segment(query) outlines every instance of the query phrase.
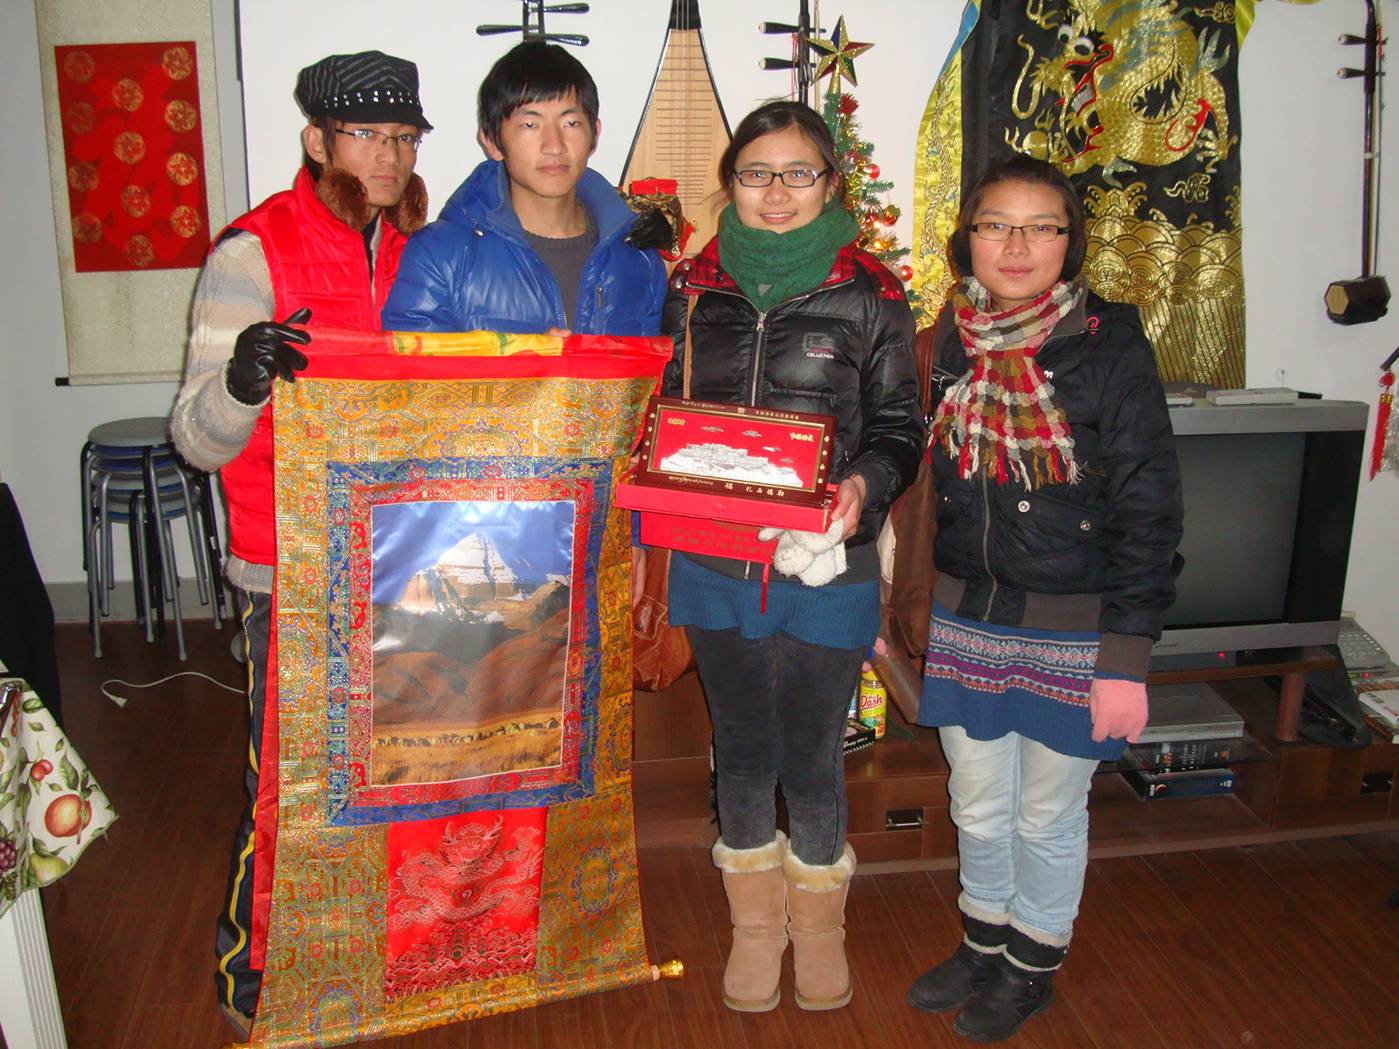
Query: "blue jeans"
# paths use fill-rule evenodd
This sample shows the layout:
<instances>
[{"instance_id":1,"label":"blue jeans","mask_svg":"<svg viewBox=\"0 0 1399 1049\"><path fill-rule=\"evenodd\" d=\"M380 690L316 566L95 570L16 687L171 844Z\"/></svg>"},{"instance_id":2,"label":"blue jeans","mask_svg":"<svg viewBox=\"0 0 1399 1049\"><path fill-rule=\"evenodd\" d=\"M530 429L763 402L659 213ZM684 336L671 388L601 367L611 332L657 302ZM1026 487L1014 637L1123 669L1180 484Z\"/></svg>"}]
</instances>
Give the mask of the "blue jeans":
<instances>
[{"instance_id":1,"label":"blue jeans","mask_svg":"<svg viewBox=\"0 0 1399 1049\"><path fill-rule=\"evenodd\" d=\"M788 811L790 848L802 862L822 866L834 864L844 852L847 818L842 735L849 703L858 682L864 652L860 649L838 649L807 643L783 634L755 639L744 639L736 629L709 630L688 626L685 631L692 647L713 724L719 824L724 844L737 849L755 848L773 841L776 829L775 787L780 783Z\"/></svg>"},{"instance_id":2,"label":"blue jeans","mask_svg":"<svg viewBox=\"0 0 1399 1049\"><path fill-rule=\"evenodd\" d=\"M950 767L949 786L952 818L957 827L963 911L980 920L1014 924L1037 941L1058 946L1067 945L1082 893L1087 862L1088 792L1098 760L1066 756L1014 732L990 741L974 740L959 726L940 727L941 744Z\"/></svg>"}]
</instances>

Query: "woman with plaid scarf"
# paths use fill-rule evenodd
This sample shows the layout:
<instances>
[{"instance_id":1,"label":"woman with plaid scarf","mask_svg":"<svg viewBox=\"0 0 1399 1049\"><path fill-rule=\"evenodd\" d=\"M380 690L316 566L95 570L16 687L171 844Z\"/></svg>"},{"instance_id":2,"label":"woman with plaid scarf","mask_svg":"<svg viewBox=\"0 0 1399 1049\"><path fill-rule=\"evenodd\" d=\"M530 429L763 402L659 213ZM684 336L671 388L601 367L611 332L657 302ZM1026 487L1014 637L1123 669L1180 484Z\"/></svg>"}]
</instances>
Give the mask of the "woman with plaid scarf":
<instances>
[{"instance_id":1,"label":"woman with plaid scarf","mask_svg":"<svg viewBox=\"0 0 1399 1049\"><path fill-rule=\"evenodd\" d=\"M951 813L958 830L964 940L954 955L916 980L908 1000L928 1012L961 1008L954 1029L975 1040L1000 1041L1051 1003L1051 977L1066 953L1087 869L1087 791L1099 759L1115 759L1147 724L1145 677L1150 650L1174 595L1172 568L1182 520L1178 471L1163 388L1135 307L1101 301L1077 280L1087 250L1083 208L1067 179L1045 162L1018 155L982 174L966 198L950 248L961 279L935 328L933 370L935 393L929 454L938 493L935 588L920 723L937 727L950 768Z\"/></svg>"}]
</instances>

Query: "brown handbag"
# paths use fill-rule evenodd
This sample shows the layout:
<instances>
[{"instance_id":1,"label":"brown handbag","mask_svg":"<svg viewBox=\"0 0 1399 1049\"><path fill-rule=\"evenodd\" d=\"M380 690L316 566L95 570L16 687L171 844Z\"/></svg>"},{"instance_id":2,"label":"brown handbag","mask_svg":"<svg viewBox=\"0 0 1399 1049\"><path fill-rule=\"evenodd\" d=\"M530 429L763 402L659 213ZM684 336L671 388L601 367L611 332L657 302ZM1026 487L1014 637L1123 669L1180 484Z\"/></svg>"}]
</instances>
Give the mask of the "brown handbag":
<instances>
[{"instance_id":1,"label":"brown handbag","mask_svg":"<svg viewBox=\"0 0 1399 1049\"><path fill-rule=\"evenodd\" d=\"M694 658L683 628L670 626L668 618L668 583L671 551L663 548L645 548L643 555L646 573L642 594L633 611L633 688L649 691L660 691L694 668Z\"/></svg>"},{"instance_id":2,"label":"brown handbag","mask_svg":"<svg viewBox=\"0 0 1399 1049\"><path fill-rule=\"evenodd\" d=\"M645 573L641 595L633 610L633 687L647 691L661 691L695 667L694 658L683 628L671 626L669 622L668 593L671 550L663 548L645 547L642 554ZM698 298L692 295L688 300L682 379L682 397L690 397L692 349L690 322Z\"/></svg>"},{"instance_id":3,"label":"brown handbag","mask_svg":"<svg viewBox=\"0 0 1399 1049\"><path fill-rule=\"evenodd\" d=\"M928 643L933 588L936 578L933 556L933 543L936 532L937 495L930 466L925 457L920 463L916 479L890 507L890 520L895 538L894 566L886 606L889 642L915 661L921 661ZM924 416L930 414L932 398L932 367L945 324L917 331L914 349Z\"/></svg>"}]
</instances>

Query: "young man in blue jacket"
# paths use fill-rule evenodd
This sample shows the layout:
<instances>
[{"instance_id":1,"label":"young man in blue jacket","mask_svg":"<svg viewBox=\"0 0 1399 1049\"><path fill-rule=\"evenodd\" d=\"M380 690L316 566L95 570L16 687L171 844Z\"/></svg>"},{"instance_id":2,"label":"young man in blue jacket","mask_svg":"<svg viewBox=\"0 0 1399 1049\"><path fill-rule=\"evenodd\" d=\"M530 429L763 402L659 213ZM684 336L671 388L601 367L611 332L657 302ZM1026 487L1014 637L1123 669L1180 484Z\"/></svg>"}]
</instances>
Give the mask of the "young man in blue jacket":
<instances>
[{"instance_id":1,"label":"young man in blue jacket","mask_svg":"<svg viewBox=\"0 0 1399 1049\"><path fill-rule=\"evenodd\" d=\"M584 334L657 335L667 276L657 252L635 248L625 240L637 218L608 180L586 166L600 131L597 88L586 68L561 47L541 42L521 43L496 62L481 85L478 100L479 139L490 160L483 161L449 199L439 218L413 237L403 255L395 285L383 312L382 323L387 330L438 331L487 330L541 334L555 328Z\"/></svg>"}]
</instances>

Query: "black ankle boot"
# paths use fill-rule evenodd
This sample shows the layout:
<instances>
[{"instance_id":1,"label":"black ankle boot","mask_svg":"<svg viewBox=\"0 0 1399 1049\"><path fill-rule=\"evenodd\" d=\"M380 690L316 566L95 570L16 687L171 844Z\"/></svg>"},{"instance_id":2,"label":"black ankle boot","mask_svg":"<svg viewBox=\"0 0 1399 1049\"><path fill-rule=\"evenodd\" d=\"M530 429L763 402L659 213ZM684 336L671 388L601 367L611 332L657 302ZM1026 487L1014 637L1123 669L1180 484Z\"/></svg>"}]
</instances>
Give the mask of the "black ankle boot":
<instances>
[{"instance_id":1,"label":"black ankle boot","mask_svg":"<svg viewBox=\"0 0 1399 1049\"><path fill-rule=\"evenodd\" d=\"M986 1042L1002 1041L1015 1033L1024 1022L1049 1007L1053 1001L1052 978L1068 949L1035 942L1016 929L1010 929L1005 951L962 1009L954 1024L954 1031L972 1040Z\"/></svg>"},{"instance_id":2,"label":"black ankle boot","mask_svg":"<svg viewBox=\"0 0 1399 1049\"><path fill-rule=\"evenodd\" d=\"M964 941L952 956L923 974L912 984L906 1000L916 1008L929 1013L944 1012L966 1003L1002 958L1000 950L990 953L977 949Z\"/></svg>"},{"instance_id":3,"label":"black ankle boot","mask_svg":"<svg viewBox=\"0 0 1399 1049\"><path fill-rule=\"evenodd\" d=\"M907 996L908 1003L925 1012L938 1013L953 1009L967 1001L1001 958L1009 932L1009 926L989 923L962 914L965 933L963 942L952 956L923 974L912 984Z\"/></svg>"}]
</instances>

